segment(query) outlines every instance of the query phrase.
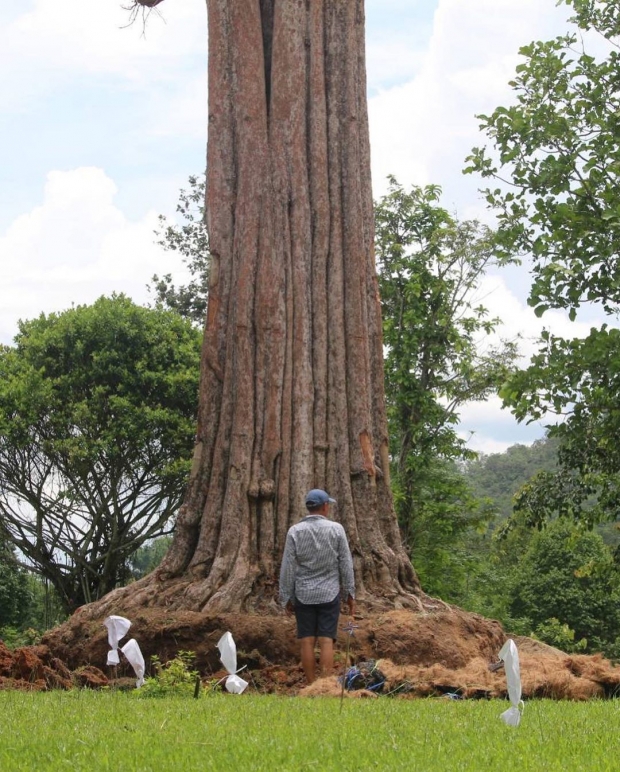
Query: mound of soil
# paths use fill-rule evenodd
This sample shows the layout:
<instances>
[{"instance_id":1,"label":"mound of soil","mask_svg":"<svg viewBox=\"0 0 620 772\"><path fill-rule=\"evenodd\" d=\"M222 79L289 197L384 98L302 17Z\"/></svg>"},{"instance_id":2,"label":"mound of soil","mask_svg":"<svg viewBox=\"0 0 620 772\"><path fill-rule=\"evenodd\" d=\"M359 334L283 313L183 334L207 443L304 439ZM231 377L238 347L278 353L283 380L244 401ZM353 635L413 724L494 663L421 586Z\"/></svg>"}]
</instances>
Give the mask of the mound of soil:
<instances>
[{"instance_id":1,"label":"mound of soil","mask_svg":"<svg viewBox=\"0 0 620 772\"><path fill-rule=\"evenodd\" d=\"M236 641L240 665L247 664L250 668L270 665L291 666L298 662L298 648L295 638L295 624L292 618L282 615L227 614L216 615L193 612L168 612L164 609L146 608L133 618L129 636L136 638L146 659L155 654L164 662L181 650L195 652L197 669L204 674L217 671L221 666L216 645L223 632L230 631ZM474 657L483 657L492 662L506 637L499 623L455 608L418 613L407 610L397 610L360 617L354 620L355 630L348 643L353 659L387 658L398 664L413 664L428 666L439 663L451 669L462 667ZM43 643L71 668L90 664L100 667L105 663L108 649L107 634L101 619L93 619L79 610L68 622L45 635ZM344 629L350 619L343 616L337 647L343 652L346 648L348 635Z\"/></svg>"},{"instance_id":2,"label":"mound of soil","mask_svg":"<svg viewBox=\"0 0 620 772\"><path fill-rule=\"evenodd\" d=\"M345 651L349 648L349 661L381 660L381 668L388 678L385 691L412 696L425 696L455 693L467 698L506 697L506 683L503 670L492 674L489 670L507 636L499 623L453 607L440 606L435 610L419 612L400 610L365 615L355 619L352 636L345 629L351 618L343 617L337 647L337 669L344 668ZM337 678L323 679L306 688L300 665L293 618L282 615L231 614L212 615L195 612L169 612L160 608L146 608L133 617L129 637L137 638L148 665L151 654L165 662L181 651L194 651L197 668L205 681L224 676L216 644L223 633L230 630L237 645L239 667L247 666L244 676L250 683L249 691L310 696L321 694L341 695ZM546 697L578 700L616 695L620 690L620 670L600 656L569 656L557 649L527 638L515 637L520 656L524 697ZM42 649L56 662L64 663L75 683L77 669L104 668L108 652L107 633L100 619L92 617L88 606L63 625L44 636ZM129 677L132 671L125 664L117 675ZM351 692L355 698L366 695Z\"/></svg>"},{"instance_id":3,"label":"mound of soil","mask_svg":"<svg viewBox=\"0 0 620 772\"><path fill-rule=\"evenodd\" d=\"M46 645L19 648L11 651L0 640L0 690L13 689L24 691L43 691L53 689L71 689L77 686L93 688L99 688L108 684L108 679L102 671L95 667L80 668L73 673L61 659L54 656Z\"/></svg>"}]
</instances>

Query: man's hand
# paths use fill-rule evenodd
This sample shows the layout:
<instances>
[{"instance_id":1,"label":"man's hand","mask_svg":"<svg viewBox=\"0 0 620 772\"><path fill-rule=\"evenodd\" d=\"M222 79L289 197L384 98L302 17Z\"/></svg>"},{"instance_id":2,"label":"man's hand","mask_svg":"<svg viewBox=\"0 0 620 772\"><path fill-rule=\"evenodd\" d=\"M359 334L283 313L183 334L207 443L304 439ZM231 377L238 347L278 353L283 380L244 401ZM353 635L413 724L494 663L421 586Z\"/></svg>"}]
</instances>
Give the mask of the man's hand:
<instances>
[{"instance_id":1,"label":"man's hand","mask_svg":"<svg viewBox=\"0 0 620 772\"><path fill-rule=\"evenodd\" d=\"M294 613L294 606L291 600L290 600L286 603L285 610L288 616L295 614Z\"/></svg>"},{"instance_id":2,"label":"man's hand","mask_svg":"<svg viewBox=\"0 0 620 772\"><path fill-rule=\"evenodd\" d=\"M355 599L350 595L349 594L347 601L348 608L349 610L349 614L354 617L355 611Z\"/></svg>"}]
</instances>

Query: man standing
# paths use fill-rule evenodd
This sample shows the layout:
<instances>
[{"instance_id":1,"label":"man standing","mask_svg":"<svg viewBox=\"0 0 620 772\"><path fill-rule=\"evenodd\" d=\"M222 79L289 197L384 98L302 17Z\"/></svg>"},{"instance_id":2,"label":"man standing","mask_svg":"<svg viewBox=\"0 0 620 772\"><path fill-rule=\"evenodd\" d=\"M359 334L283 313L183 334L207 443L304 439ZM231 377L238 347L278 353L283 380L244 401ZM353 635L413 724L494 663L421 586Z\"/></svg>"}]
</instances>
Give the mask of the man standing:
<instances>
[{"instance_id":1,"label":"man standing","mask_svg":"<svg viewBox=\"0 0 620 772\"><path fill-rule=\"evenodd\" d=\"M343 525L328 519L329 506L335 502L324 490L313 489L306 496L307 516L288 530L280 576L280 600L289 614L295 613L297 625L297 637L300 641L302 666L308 683L315 681L315 646L318 639L322 675L327 676L333 671L334 644L337 634L340 605L340 587L347 602L350 615L355 613L355 585L352 558Z\"/></svg>"}]
</instances>

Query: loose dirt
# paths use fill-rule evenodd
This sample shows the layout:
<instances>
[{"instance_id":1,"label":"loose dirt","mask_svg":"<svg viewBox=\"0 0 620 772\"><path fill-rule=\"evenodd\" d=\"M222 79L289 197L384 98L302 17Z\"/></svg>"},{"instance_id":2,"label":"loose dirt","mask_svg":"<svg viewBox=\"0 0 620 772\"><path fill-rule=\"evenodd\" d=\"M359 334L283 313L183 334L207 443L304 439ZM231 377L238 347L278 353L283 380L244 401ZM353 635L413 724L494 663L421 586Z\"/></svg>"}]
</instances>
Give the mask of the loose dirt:
<instances>
[{"instance_id":1,"label":"loose dirt","mask_svg":"<svg viewBox=\"0 0 620 772\"><path fill-rule=\"evenodd\" d=\"M344 671L347 645L349 649L349 663L376 659L387 680L383 693L409 697L454 694L467 698L506 697L506 683L503 671L488 671L507 637L499 623L458 609L443 606L434 611L417 612L398 610L355 617L352 636L344 629L351 619L343 616L337 646L336 665L338 673ZM243 676L250 682L248 692L287 694L340 696L341 688L335 676L306 687L298 660L293 619L280 615L223 614L213 615L148 608L133 618L129 636L138 640L148 665L151 654L166 662L180 651L194 651L196 667L205 682L224 676L216 645L223 632L230 631L236 641L239 667L247 666ZM108 644L103 619L92 618L89 610L78 610L68 622L46 634L41 645L10 651L0 642L0 688L39 690L80 687L126 686L133 673L126 662L113 672L106 667ZM524 696L579 700L616 696L620 690L620 669L600 656L571 656L531 639L515 637L519 649ZM359 699L369 693L352 693L348 695Z\"/></svg>"}]
</instances>

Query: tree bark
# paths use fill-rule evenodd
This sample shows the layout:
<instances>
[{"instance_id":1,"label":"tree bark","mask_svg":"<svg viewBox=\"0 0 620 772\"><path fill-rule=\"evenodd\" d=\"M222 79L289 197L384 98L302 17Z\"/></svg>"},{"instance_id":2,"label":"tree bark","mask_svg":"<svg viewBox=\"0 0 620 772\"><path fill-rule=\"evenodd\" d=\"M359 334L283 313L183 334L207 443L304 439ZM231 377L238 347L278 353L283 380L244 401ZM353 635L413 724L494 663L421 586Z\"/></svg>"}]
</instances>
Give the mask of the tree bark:
<instances>
[{"instance_id":1,"label":"tree bark","mask_svg":"<svg viewBox=\"0 0 620 772\"><path fill-rule=\"evenodd\" d=\"M345 527L353 554L359 600L370 605L415 604L420 587L400 538L390 490L380 308L374 261L374 231L366 89L363 0L207 0L209 19L209 111L206 206L212 264L202 363L197 441L187 494L177 520L173 543L158 572L159 600L174 608L221 611L256 608L273 603L286 532L304 513L304 494L312 487L325 488L337 501L333 514Z\"/></svg>"}]
</instances>

